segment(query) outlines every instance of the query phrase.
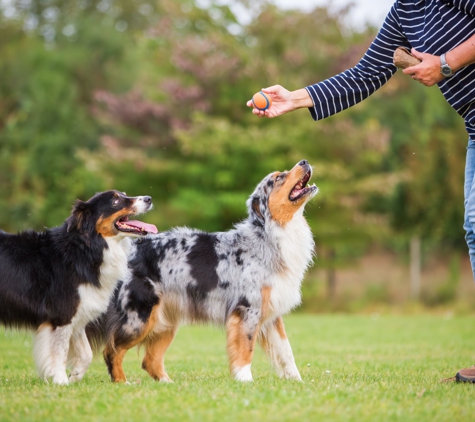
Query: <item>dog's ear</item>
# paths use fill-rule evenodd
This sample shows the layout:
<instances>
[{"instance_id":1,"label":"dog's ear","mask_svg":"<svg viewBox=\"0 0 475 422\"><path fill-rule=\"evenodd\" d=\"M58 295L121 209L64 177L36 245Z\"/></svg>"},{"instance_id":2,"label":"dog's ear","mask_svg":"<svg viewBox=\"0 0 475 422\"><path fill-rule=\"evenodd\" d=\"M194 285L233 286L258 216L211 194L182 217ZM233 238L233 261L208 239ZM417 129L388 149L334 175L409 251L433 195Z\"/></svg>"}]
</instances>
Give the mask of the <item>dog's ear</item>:
<instances>
[{"instance_id":1,"label":"dog's ear","mask_svg":"<svg viewBox=\"0 0 475 422\"><path fill-rule=\"evenodd\" d=\"M252 196L250 203L249 212L250 215L253 222L253 224L263 226L265 222L265 216L264 218L265 210L261 209L261 198L258 196Z\"/></svg>"},{"instance_id":2,"label":"dog's ear","mask_svg":"<svg viewBox=\"0 0 475 422\"><path fill-rule=\"evenodd\" d=\"M88 224L88 220L90 220L91 212L89 204L83 201L77 200L74 204L72 212L70 216L67 220L67 231L70 232L76 230L85 235L89 230Z\"/></svg>"}]
</instances>

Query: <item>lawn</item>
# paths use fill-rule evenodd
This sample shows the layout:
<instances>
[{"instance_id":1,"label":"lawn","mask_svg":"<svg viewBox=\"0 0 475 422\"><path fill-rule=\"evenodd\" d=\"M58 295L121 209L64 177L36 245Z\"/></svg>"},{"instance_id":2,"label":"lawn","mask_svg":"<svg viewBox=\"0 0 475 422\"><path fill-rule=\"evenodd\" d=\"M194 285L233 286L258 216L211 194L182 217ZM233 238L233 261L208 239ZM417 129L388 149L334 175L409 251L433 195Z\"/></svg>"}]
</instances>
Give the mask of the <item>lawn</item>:
<instances>
[{"instance_id":1,"label":"lawn","mask_svg":"<svg viewBox=\"0 0 475 422\"><path fill-rule=\"evenodd\" d=\"M162 384L152 381L141 368L141 351L130 350L124 366L131 385L115 385L110 382L101 357L96 358L82 382L64 387L49 385L37 379L31 354L31 334L0 331L0 421L168 421L172 420L223 421L365 421L473 421L475 412L474 385L439 383L441 378L453 375L459 367L475 363L474 316L453 317L449 315L388 316L370 315L307 315L297 314L285 318L288 333L304 383L290 382L276 378L261 350L257 351L253 364L254 384L237 384L228 375L223 331L210 327L182 327L167 356L167 370L175 383Z\"/></svg>"}]
</instances>

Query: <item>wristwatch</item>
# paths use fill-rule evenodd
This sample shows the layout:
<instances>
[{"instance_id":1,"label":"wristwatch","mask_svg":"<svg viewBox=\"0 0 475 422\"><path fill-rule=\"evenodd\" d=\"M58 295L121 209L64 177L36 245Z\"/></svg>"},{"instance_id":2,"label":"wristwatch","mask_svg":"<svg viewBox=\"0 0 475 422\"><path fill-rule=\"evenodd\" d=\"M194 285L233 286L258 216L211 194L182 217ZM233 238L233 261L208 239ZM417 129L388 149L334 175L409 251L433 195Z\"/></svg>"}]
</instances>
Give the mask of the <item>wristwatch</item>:
<instances>
[{"instance_id":1,"label":"wristwatch","mask_svg":"<svg viewBox=\"0 0 475 422\"><path fill-rule=\"evenodd\" d=\"M446 55L445 53L440 56L441 68L441 74L445 77L450 77L454 74L452 69L448 64L445 57Z\"/></svg>"}]
</instances>

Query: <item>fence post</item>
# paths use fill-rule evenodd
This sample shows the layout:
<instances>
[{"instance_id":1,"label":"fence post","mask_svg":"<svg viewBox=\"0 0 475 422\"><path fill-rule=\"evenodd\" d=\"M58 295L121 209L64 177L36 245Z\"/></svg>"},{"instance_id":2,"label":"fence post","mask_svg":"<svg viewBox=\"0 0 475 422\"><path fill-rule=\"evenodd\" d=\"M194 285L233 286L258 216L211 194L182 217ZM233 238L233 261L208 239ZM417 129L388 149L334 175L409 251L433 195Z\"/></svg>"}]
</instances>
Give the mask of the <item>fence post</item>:
<instances>
[{"instance_id":1,"label":"fence post","mask_svg":"<svg viewBox=\"0 0 475 422\"><path fill-rule=\"evenodd\" d=\"M410 288L411 300L418 301L420 297L421 281L421 241L419 235L415 235L411 237L410 244Z\"/></svg>"}]
</instances>

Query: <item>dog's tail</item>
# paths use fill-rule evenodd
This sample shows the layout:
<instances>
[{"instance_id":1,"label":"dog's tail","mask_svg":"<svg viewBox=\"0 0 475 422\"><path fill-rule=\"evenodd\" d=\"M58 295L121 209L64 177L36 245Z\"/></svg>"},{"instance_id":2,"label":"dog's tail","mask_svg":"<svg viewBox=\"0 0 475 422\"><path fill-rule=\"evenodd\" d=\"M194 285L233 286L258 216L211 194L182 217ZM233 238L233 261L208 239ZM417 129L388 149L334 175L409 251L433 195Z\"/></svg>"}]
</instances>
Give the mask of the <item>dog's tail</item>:
<instances>
[{"instance_id":1,"label":"dog's tail","mask_svg":"<svg viewBox=\"0 0 475 422\"><path fill-rule=\"evenodd\" d=\"M107 340L107 334L106 330L108 314L109 313L105 312L100 317L93 321L89 323L86 327L86 335L94 354L98 353L102 349L105 344Z\"/></svg>"},{"instance_id":2,"label":"dog's tail","mask_svg":"<svg viewBox=\"0 0 475 422\"><path fill-rule=\"evenodd\" d=\"M106 346L115 349L115 338L122 333L122 327L126 320L126 315L124 315L121 309L119 298L120 289L123 283L124 282L120 281L108 305L107 311L98 318L86 326L86 335L95 354Z\"/></svg>"},{"instance_id":3,"label":"dog's tail","mask_svg":"<svg viewBox=\"0 0 475 422\"><path fill-rule=\"evenodd\" d=\"M102 314L95 320L89 323L86 327L86 335L94 353L99 352L106 344L110 343L111 339L119 323L120 316L118 315L117 304L120 289L123 283L121 280L117 286L109 302L107 311Z\"/></svg>"}]
</instances>

